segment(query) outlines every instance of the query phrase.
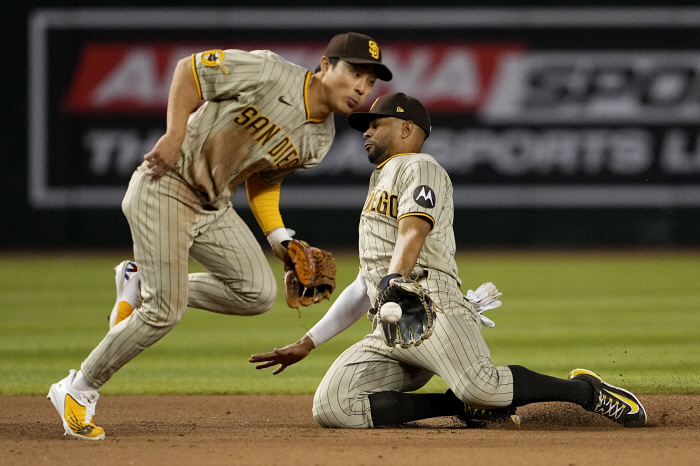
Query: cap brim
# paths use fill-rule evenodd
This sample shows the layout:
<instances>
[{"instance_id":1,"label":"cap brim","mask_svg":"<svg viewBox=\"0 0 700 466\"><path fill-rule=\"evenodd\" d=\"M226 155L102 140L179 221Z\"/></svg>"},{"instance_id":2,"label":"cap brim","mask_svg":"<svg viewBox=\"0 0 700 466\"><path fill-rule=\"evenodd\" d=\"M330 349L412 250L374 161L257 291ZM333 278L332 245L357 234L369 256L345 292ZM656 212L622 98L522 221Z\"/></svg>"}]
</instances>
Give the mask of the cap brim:
<instances>
[{"instance_id":1,"label":"cap brim","mask_svg":"<svg viewBox=\"0 0 700 466\"><path fill-rule=\"evenodd\" d=\"M378 63L375 61L357 58L341 58L342 60L352 64L363 64L372 65L375 67L375 71L377 78L384 81L388 81L392 80L393 76L391 72L384 64Z\"/></svg>"},{"instance_id":2,"label":"cap brim","mask_svg":"<svg viewBox=\"0 0 700 466\"><path fill-rule=\"evenodd\" d=\"M364 112L350 113L347 118L348 124L354 129L364 133L369 127L370 122L376 119L390 116L376 113Z\"/></svg>"}]
</instances>

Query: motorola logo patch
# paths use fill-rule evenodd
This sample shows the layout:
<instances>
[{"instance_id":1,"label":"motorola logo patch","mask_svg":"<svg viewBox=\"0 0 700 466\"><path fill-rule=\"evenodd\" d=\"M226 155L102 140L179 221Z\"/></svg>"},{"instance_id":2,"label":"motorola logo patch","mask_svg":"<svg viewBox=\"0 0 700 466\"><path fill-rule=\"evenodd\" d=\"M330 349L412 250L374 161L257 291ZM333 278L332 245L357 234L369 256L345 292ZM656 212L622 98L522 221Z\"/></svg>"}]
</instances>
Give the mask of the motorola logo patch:
<instances>
[{"instance_id":1,"label":"motorola logo patch","mask_svg":"<svg viewBox=\"0 0 700 466\"><path fill-rule=\"evenodd\" d=\"M420 185L414 190L413 194L413 198L416 203L422 207L427 208L433 208L435 205L435 194L433 190L429 186L425 185Z\"/></svg>"}]
</instances>

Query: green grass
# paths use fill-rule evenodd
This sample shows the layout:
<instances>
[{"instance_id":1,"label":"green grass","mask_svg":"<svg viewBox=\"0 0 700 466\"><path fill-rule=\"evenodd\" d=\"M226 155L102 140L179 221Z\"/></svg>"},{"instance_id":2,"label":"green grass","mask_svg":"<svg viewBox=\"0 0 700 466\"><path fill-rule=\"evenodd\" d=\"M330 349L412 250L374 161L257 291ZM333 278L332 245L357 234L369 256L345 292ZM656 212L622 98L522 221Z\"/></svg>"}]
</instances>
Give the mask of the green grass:
<instances>
[{"instance_id":1,"label":"green grass","mask_svg":"<svg viewBox=\"0 0 700 466\"><path fill-rule=\"evenodd\" d=\"M466 290L492 280L504 294L502 307L487 313L498 325L483 332L496 364L517 364L562 378L574 367L584 367L600 373L607 381L643 393L700 392L700 254L680 253L505 253L499 254L473 253L460 255L458 262ZM120 370L102 390L104 394L223 393L312 393L336 357L370 330L370 322L364 319L342 334L313 351L306 360L275 377L268 371L257 371L246 361L252 353L265 352L297 340L328 310L329 302L296 311L288 308L280 296L271 312L255 317L229 317L190 308L177 328ZM0 262L0 394L43 394L72 367L76 369L107 331L107 318L114 301L113 266L124 258L117 255L91 256L86 254L6 255ZM339 255L339 291L355 279L358 262L353 255ZM445 391L446 385L436 377L422 391ZM281 277L281 265L275 258L270 259L277 276Z\"/></svg>"}]
</instances>

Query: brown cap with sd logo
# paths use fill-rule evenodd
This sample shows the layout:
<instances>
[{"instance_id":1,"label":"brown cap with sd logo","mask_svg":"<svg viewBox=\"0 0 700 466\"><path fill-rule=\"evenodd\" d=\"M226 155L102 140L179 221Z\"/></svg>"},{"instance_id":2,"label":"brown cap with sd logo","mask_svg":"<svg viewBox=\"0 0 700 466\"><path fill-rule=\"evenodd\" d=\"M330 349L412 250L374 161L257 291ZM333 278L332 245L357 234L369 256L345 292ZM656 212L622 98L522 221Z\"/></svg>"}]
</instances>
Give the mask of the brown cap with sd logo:
<instances>
[{"instance_id":1,"label":"brown cap with sd logo","mask_svg":"<svg viewBox=\"0 0 700 466\"><path fill-rule=\"evenodd\" d=\"M376 99L369 112L360 112L348 114L348 122L351 127L364 133L369 127L370 122L377 118L388 117L393 117L411 121L425 131L427 139L431 130L431 122L430 115L420 101L403 93L393 93L383 95Z\"/></svg>"},{"instance_id":2,"label":"brown cap with sd logo","mask_svg":"<svg viewBox=\"0 0 700 466\"><path fill-rule=\"evenodd\" d=\"M381 52L377 43L370 37L363 34L352 32L337 35L331 39L324 53L327 58L338 58L352 64L367 64L375 66L376 74L379 79L386 81L390 81L393 77L391 72L381 61Z\"/></svg>"}]
</instances>

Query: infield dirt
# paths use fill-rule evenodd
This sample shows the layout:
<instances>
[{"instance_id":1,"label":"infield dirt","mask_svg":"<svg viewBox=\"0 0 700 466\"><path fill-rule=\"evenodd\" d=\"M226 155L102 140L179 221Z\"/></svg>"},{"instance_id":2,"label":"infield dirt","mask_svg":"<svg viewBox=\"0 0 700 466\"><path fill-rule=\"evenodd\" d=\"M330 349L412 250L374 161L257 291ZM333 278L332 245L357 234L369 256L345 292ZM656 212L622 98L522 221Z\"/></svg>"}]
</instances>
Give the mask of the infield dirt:
<instances>
[{"instance_id":1,"label":"infield dirt","mask_svg":"<svg viewBox=\"0 0 700 466\"><path fill-rule=\"evenodd\" d=\"M91 442L64 438L61 422L50 401L40 396L0 397L0 465L28 465L89 464L99 466L124 465L338 465L367 466L375 464L401 465L562 465L566 466L601 465L700 465L700 395L641 395L640 399L648 410L649 420L646 428L627 429L575 406L558 403L542 404L519 408L522 424L494 424L482 429L467 429L451 418L441 418L400 427L363 430L324 429L316 425L311 415L312 395L183 396L105 396L98 403L96 422L107 432L105 441Z\"/></svg>"}]
</instances>

